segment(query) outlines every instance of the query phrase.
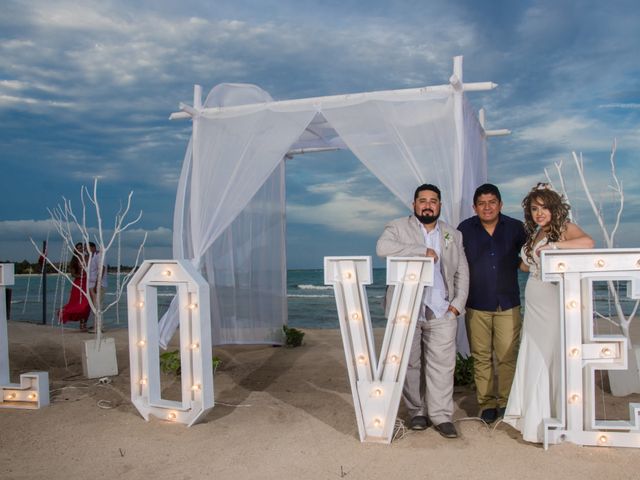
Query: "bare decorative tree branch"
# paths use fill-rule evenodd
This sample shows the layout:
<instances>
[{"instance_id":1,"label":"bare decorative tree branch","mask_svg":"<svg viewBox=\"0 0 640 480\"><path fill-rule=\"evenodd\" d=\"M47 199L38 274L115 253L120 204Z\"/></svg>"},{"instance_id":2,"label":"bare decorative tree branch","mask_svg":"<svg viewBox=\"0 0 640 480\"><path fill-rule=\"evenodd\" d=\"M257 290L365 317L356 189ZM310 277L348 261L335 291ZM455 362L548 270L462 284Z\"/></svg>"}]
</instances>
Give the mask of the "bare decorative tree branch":
<instances>
[{"instance_id":1,"label":"bare decorative tree branch","mask_svg":"<svg viewBox=\"0 0 640 480\"><path fill-rule=\"evenodd\" d=\"M89 242L93 241L96 245L99 253L97 272L104 272L106 255L117 238L119 250L119 239L122 233L140 220L142 216L142 211L132 220L127 220L131 205L133 190L129 193L125 207L121 206L115 216L113 229L109 236L103 227L102 216L97 191L98 179L94 178L92 193L83 185L80 193L81 207L81 215L79 220L72 207L71 201L63 197L63 202L52 210L48 209L53 223L63 242L64 247L77 259L84 273L88 278L91 262L94 256L88 247ZM146 232L143 239L138 248L135 263L132 270L117 282L114 300L105 304L101 297L102 293L100 288L96 288L96 297L91 296L88 286L85 290L75 284L71 275L54 263L41 251L32 238L31 242L37 251L46 261L50 265L86 298L95 317L96 347L100 347L104 313L119 302L130 277L135 271L139 263L141 254L147 237ZM93 229L87 225L88 205L90 210L95 211L96 223ZM75 243L81 243L85 246L82 252L75 248ZM81 238L74 243L74 233ZM95 280L99 286L100 277ZM90 252L89 256L85 256L84 252ZM121 254L118 250L118 262Z\"/></svg>"},{"instance_id":2,"label":"bare decorative tree branch","mask_svg":"<svg viewBox=\"0 0 640 480\"><path fill-rule=\"evenodd\" d=\"M601 230L607 248L615 248L615 236L619 228L624 208L624 192L622 183L617 175L615 158L618 142L614 139L609 160L613 184L608 187L614 192L618 205L615 223L610 232L607 228L603 211L596 204L586 179L583 159L581 154L572 153L575 168L579 178L584 193ZM596 312L596 316L610 321L619 327L624 335L631 341L629 334L630 325L640 305L640 300L636 301L635 305L628 316L624 314L618 290L612 281L607 281L608 288L612 298L618 322ZM561 192L569 202L565 186L562 168L562 161L554 164L561 183ZM551 184L549 172L545 168L545 174Z\"/></svg>"},{"instance_id":3,"label":"bare decorative tree branch","mask_svg":"<svg viewBox=\"0 0 640 480\"><path fill-rule=\"evenodd\" d=\"M568 203L570 203L569 197L566 188L564 178L562 174L562 165L563 161L561 160L560 162L554 163L554 166L558 175L560 183L560 192L565 198ZM555 189L557 190L554 186L546 167L544 170L547 180L551 185ZM569 220L574 222L573 213L570 209L569 214Z\"/></svg>"}]
</instances>

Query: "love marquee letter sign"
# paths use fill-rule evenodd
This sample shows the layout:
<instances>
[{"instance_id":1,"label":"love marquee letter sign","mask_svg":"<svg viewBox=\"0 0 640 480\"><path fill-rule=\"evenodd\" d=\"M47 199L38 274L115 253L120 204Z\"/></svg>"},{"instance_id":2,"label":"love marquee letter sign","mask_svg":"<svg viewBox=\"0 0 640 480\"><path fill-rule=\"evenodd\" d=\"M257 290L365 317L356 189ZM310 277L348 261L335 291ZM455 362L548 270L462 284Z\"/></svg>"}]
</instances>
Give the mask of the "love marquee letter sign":
<instances>
[{"instance_id":1,"label":"love marquee letter sign","mask_svg":"<svg viewBox=\"0 0 640 480\"><path fill-rule=\"evenodd\" d=\"M0 264L0 408L37 409L49 405L49 380L47 372L29 372L20 375L20 384L10 384L10 377L6 299L6 287L14 284L14 264Z\"/></svg>"},{"instance_id":2,"label":"love marquee letter sign","mask_svg":"<svg viewBox=\"0 0 640 480\"><path fill-rule=\"evenodd\" d=\"M627 349L627 338L623 335L599 335L594 332L594 281L627 281L627 296L636 299L640 298L640 249L604 249L600 250L545 250L542 256L542 281L560 282L561 318L563 333L561 340L561 394L564 401L557 418L544 420L544 447L565 441L580 445L631 447L640 448L640 403L629 404L629 420L596 420L595 407L595 370L627 369L628 360Z\"/></svg>"},{"instance_id":3,"label":"love marquee letter sign","mask_svg":"<svg viewBox=\"0 0 640 480\"><path fill-rule=\"evenodd\" d=\"M214 404L211 334L209 300L209 285L188 260L153 261L149 260L143 263L127 286L128 308L131 393L132 402L146 421L152 415L165 420L192 425L204 417ZM181 402L161 398L159 362L158 325L158 288L175 287L176 295L173 305L177 304L179 319L181 372Z\"/></svg>"},{"instance_id":4,"label":"love marquee letter sign","mask_svg":"<svg viewBox=\"0 0 640 480\"><path fill-rule=\"evenodd\" d=\"M377 360L368 302L364 286L372 283L371 257L325 257L324 262L325 283L334 287L341 332L360 438L361 442L391 443L394 427L405 378L411 345L422 300L423 287L433 285L433 262L431 258L419 257L387 258L387 284L394 287L388 318L379 360Z\"/></svg>"}]
</instances>

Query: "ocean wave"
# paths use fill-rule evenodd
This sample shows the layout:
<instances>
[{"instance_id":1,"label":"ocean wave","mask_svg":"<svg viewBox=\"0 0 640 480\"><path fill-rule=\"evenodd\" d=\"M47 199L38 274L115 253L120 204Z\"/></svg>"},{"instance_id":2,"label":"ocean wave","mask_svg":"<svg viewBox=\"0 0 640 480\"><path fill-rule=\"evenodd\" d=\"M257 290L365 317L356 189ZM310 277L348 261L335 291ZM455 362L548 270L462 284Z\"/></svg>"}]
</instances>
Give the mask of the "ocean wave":
<instances>
[{"instance_id":1,"label":"ocean wave","mask_svg":"<svg viewBox=\"0 0 640 480\"><path fill-rule=\"evenodd\" d=\"M290 298L333 298L333 295L323 295L303 294L288 294L287 297Z\"/></svg>"},{"instance_id":2,"label":"ocean wave","mask_svg":"<svg viewBox=\"0 0 640 480\"><path fill-rule=\"evenodd\" d=\"M297 285L297 288L304 290L332 290L334 286L323 286L308 284L299 284L301 285Z\"/></svg>"}]
</instances>

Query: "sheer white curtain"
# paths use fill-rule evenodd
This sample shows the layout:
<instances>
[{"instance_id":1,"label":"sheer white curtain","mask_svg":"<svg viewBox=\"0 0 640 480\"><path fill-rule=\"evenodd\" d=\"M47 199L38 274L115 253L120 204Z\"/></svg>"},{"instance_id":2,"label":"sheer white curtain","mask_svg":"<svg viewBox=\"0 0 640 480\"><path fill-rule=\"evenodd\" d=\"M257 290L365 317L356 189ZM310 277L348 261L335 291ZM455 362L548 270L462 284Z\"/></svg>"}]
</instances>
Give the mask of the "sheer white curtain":
<instances>
[{"instance_id":1,"label":"sheer white curtain","mask_svg":"<svg viewBox=\"0 0 640 480\"><path fill-rule=\"evenodd\" d=\"M279 111L264 107L246 113L228 114L205 111L199 118L194 119L193 152L190 186L190 226L194 260L199 266L207 250L245 207L273 172L291 146L300 136L315 115L315 111Z\"/></svg>"},{"instance_id":2,"label":"sheer white curtain","mask_svg":"<svg viewBox=\"0 0 640 480\"><path fill-rule=\"evenodd\" d=\"M463 188L462 188L461 221L473 215L473 195L477 187L487 181L487 156L486 137L483 129L480 124L472 107L464 97L463 110L463 118L464 136L463 147L464 169L462 181Z\"/></svg>"},{"instance_id":3,"label":"sheer white curtain","mask_svg":"<svg viewBox=\"0 0 640 480\"><path fill-rule=\"evenodd\" d=\"M455 191L454 184L461 181L454 167L459 161L456 146L457 139L452 95L445 93L424 94L420 97L407 101L371 100L348 105L323 108L322 113L350 149L389 190L408 206L412 204L414 188L423 183L433 183L441 189L443 198L443 218L456 226L460 215L452 206L461 199L452 198Z\"/></svg>"},{"instance_id":4,"label":"sheer white curtain","mask_svg":"<svg viewBox=\"0 0 640 480\"><path fill-rule=\"evenodd\" d=\"M267 93L254 86L224 85L213 90L202 110L194 117L193 136L187 151L178 189L174 222L174 257L191 259L205 274L211 286L213 343L276 343L280 338L280 327L286 320L286 280L284 201L284 156L291 147L346 146L405 204L411 205L414 188L421 183L436 183L443 192L443 217L455 226L464 214L465 204L478 184L486 181L486 155L482 130L469 106L453 98L462 93L422 91L410 98L386 93L360 96L273 103ZM178 323L169 315L161 321L161 343L167 344ZM464 109L455 110L455 105L464 105ZM460 111L465 121L459 125Z\"/></svg>"},{"instance_id":5,"label":"sheer white curtain","mask_svg":"<svg viewBox=\"0 0 640 480\"><path fill-rule=\"evenodd\" d=\"M284 171L283 158L293 143L300 137L315 115L316 109L283 109L269 106L270 97L257 87L250 85L222 85L213 90L205 103L205 108L193 120L193 135L187 150L179 184L174 221L174 257L189 258L204 273L211 287L211 304L213 344L230 343L278 343L281 339L280 329L286 318L286 276L284 222ZM177 327L177 317L171 308L160 324L161 344L166 345ZM249 108L225 110L210 107L236 106L250 104Z\"/></svg>"},{"instance_id":6,"label":"sheer white curtain","mask_svg":"<svg viewBox=\"0 0 640 480\"><path fill-rule=\"evenodd\" d=\"M212 336L215 344L250 343L256 344L260 343L275 344L282 342L282 325L287 322L285 192L284 184L285 172L284 161L281 161L269 178L253 197L251 201L232 223L215 241L205 254L204 262L205 272L211 288L212 320Z\"/></svg>"}]
</instances>

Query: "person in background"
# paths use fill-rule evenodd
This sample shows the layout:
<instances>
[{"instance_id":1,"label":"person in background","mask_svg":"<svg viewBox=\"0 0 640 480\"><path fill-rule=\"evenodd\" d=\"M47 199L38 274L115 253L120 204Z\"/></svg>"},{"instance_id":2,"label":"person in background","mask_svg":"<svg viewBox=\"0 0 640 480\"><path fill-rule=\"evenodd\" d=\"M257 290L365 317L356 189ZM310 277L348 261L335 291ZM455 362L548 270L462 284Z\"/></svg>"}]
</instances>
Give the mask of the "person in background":
<instances>
[{"instance_id":1,"label":"person in background","mask_svg":"<svg viewBox=\"0 0 640 480\"><path fill-rule=\"evenodd\" d=\"M59 311L58 314L59 321L64 324L73 321L79 321L80 331L87 332L87 321L91 311L89 302L86 296L87 288L87 276L82 265L86 265L88 258L82 243L78 243L74 245L73 256L68 265L68 273L74 278L68 301Z\"/></svg>"},{"instance_id":2,"label":"person in background","mask_svg":"<svg viewBox=\"0 0 640 480\"><path fill-rule=\"evenodd\" d=\"M466 305L466 323L471 352L474 362L474 375L477 399L481 419L489 424L503 416L514 375L521 329L520 296L517 273L520 260L519 253L526 240L526 236L523 223L501 213L502 203L500 191L495 185L487 183L478 187L474 193L473 206L476 215L461 222L457 229L463 233L463 242L470 273L469 294ZM497 375L497 392L493 381Z\"/></svg>"},{"instance_id":3,"label":"person in background","mask_svg":"<svg viewBox=\"0 0 640 480\"><path fill-rule=\"evenodd\" d=\"M108 284L107 282L106 265L102 265L102 271L100 271L100 264L102 256L101 252L97 248L95 242L89 242L90 257L91 257L89 265L89 275L88 279L89 283L89 292L91 296L91 299L97 311L101 309ZM94 316L94 326L88 330L91 331L95 329L95 314Z\"/></svg>"}]
</instances>

